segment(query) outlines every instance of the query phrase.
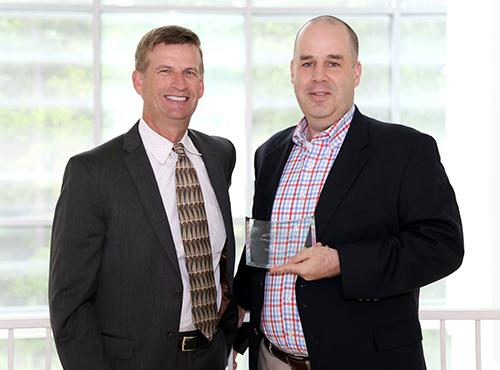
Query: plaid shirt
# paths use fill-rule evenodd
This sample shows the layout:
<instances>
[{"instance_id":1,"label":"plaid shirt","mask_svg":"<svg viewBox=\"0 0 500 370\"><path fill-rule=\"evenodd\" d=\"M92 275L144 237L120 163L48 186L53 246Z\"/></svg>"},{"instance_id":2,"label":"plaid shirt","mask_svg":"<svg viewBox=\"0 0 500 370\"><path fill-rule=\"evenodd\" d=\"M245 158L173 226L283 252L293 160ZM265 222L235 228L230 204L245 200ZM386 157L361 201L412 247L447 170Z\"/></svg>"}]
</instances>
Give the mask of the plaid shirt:
<instances>
[{"instance_id":1,"label":"plaid shirt","mask_svg":"<svg viewBox=\"0 0 500 370\"><path fill-rule=\"evenodd\" d=\"M280 179L272 210L271 221L278 222L285 222L314 215L315 208L323 186L341 147L351 122L354 112L354 105L341 119L310 141L306 141L307 123L305 117L300 121L295 130L292 138L294 145ZM266 275L261 325L262 330L271 343L287 353L303 356L308 356L307 348L296 302L295 285L297 275L291 274ZM280 255L291 257L299 251L299 245L285 242L278 245Z\"/></svg>"}]
</instances>

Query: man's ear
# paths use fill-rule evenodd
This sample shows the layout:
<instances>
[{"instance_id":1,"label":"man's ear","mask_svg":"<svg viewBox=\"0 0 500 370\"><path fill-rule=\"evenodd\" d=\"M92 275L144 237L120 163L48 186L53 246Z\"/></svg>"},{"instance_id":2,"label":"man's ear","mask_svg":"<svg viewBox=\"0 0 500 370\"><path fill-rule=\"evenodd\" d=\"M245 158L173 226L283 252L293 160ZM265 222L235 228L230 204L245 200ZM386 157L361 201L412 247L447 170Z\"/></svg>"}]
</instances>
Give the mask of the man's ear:
<instances>
[{"instance_id":1,"label":"man's ear","mask_svg":"<svg viewBox=\"0 0 500 370\"><path fill-rule=\"evenodd\" d=\"M290 74L291 82L293 85L294 81L294 63L293 58L290 62Z\"/></svg>"},{"instance_id":2,"label":"man's ear","mask_svg":"<svg viewBox=\"0 0 500 370\"><path fill-rule=\"evenodd\" d=\"M201 98L203 96L204 92L204 81L202 77L200 80L200 91L199 98Z\"/></svg>"},{"instance_id":3,"label":"man's ear","mask_svg":"<svg viewBox=\"0 0 500 370\"><path fill-rule=\"evenodd\" d=\"M134 70L132 74L132 77L133 85L137 93L142 96L144 76L142 72L135 70Z\"/></svg>"},{"instance_id":4,"label":"man's ear","mask_svg":"<svg viewBox=\"0 0 500 370\"><path fill-rule=\"evenodd\" d=\"M358 61L357 61L354 67L355 83L355 87L357 87L359 85L361 77L362 71L362 66L360 62Z\"/></svg>"}]
</instances>

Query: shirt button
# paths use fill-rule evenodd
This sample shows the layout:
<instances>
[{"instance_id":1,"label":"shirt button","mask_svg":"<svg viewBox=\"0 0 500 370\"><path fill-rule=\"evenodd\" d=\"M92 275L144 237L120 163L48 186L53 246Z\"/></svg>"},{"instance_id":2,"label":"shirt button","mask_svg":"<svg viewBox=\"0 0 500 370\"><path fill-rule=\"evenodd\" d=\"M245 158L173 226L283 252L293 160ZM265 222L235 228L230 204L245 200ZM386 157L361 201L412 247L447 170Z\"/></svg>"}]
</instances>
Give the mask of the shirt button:
<instances>
[{"instance_id":1,"label":"shirt button","mask_svg":"<svg viewBox=\"0 0 500 370\"><path fill-rule=\"evenodd\" d=\"M300 193L300 197L301 199L305 199L306 197L306 192L305 191Z\"/></svg>"},{"instance_id":2,"label":"shirt button","mask_svg":"<svg viewBox=\"0 0 500 370\"><path fill-rule=\"evenodd\" d=\"M287 295L286 298L286 302L291 302L292 300L292 296L291 295Z\"/></svg>"}]
</instances>

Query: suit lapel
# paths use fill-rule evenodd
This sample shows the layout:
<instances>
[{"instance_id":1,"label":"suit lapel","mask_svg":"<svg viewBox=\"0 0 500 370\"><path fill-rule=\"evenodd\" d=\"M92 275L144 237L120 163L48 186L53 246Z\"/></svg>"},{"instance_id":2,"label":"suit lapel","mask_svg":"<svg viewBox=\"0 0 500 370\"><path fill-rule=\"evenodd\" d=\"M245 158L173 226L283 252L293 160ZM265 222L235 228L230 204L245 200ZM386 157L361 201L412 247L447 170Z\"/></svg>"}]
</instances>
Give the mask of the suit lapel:
<instances>
[{"instance_id":1,"label":"suit lapel","mask_svg":"<svg viewBox=\"0 0 500 370\"><path fill-rule=\"evenodd\" d=\"M321 236L338 207L350 188L357 178L368 160L370 152L369 147L370 140L365 121L360 112L356 109L352 122L341 149L326 180L319 198L315 213L316 217L316 224L318 240L321 240Z\"/></svg>"},{"instance_id":2,"label":"suit lapel","mask_svg":"<svg viewBox=\"0 0 500 370\"><path fill-rule=\"evenodd\" d=\"M227 182L223 166L228 159L221 157L213 143L209 143L193 130L189 130L188 134L198 151L202 154L202 158L211 184L215 194L222 215L226 233L226 240L221 257L220 263L221 269L220 279L223 292L222 302L219 312L219 318L222 316L228 305L231 297L231 289L232 276L234 268L234 257L235 251L233 226Z\"/></svg>"},{"instance_id":3,"label":"suit lapel","mask_svg":"<svg viewBox=\"0 0 500 370\"><path fill-rule=\"evenodd\" d=\"M126 153L123 159L139 195L145 211L161 244L179 277L180 275L179 266L176 252L170 228L156 180L138 130L138 123L124 136L124 143L123 148Z\"/></svg>"},{"instance_id":4,"label":"suit lapel","mask_svg":"<svg viewBox=\"0 0 500 370\"><path fill-rule=\"evenodd\" d=\"M253 217L262 220L270 220L274 200L281 176L293 146L292 137L295 127L293 127L284 132L283 136L277 138L271 145L273 150L261 158L259 158L258 171L259 177L255 186L256 190L259 189L259 193L255 200L253 207Z\"/></svg>"},{"instance_id":5,"label":"suit lapel","mask_svg":"<svg viewBox=\"0 0 500 370\"><path fill-rule=\"evenodd\" d=\"M231 235L232 224L229 198L228 191L228 186L226 182L226 177L222 165L224 161L215 149L213 145L209 145L206 141L202 140L196 132L190 129L188 133L195 146L202 155L202 159L206 168L210 181L218 202L220 210L222 214L226 231L226 235Z\"/></svg>"}]
</instances>

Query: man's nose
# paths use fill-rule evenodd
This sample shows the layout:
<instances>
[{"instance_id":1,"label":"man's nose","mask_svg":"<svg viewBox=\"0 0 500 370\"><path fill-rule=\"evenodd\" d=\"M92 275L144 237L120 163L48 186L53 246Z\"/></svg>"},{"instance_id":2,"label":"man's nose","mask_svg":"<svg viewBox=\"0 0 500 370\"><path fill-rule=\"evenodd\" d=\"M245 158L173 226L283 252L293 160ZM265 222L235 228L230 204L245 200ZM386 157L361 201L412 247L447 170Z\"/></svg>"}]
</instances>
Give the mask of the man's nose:
<instances>
[{"instance_id":1,"label":"man's nose","mask_svg":"<svg viewBox=\"0 0 500 370\"><path fill-rule=\"evenodd\" d=\"M186 89L187 86L186 79L183 73L174 73L173 76L172 82L172 86L179 90L183 90Z\"/></svg>"},{"instance_id":2,"label":"man's nose","mask_svg":"<svg viewBox=\"0 0 500 370\"><path fill-rule=\"evenodd\" d=\"M314 68L313 73L313 81L318 82L324 81L326 77L326 71L324 67L320 65L318 65Z\"/></svg>"}]
</instances>

